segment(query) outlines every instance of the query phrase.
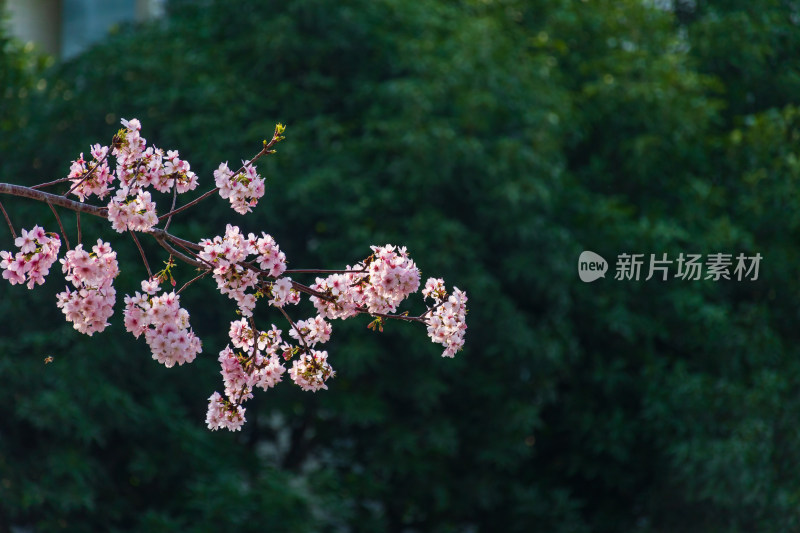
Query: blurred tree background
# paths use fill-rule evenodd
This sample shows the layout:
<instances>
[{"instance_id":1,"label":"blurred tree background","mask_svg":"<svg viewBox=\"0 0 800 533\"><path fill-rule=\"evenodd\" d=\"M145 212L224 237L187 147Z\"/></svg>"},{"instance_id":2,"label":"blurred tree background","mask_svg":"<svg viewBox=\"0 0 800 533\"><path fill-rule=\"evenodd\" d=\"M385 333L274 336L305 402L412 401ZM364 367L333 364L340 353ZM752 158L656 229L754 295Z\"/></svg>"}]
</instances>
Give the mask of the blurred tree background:
<instances>
[{"instance_id":1,"label":"blurred tree background","mask_svg":"<svg viewBox=\"0 0 800 533\"><path fill-rule=\"evenodd\" d=\"M207 186L218 162L250 158L278 120L288 124L287 139L259 168L267 178L267 193L254 214L240 218L220 199L174 218L174 233L196 240L223 233L226 221L274 235L294 267L339 267L367 256L370 244L405 243L421 270L469 292L467 347L453 360L442 360L422 328L392 322L381 335L366 330L366 320L336 321L329 351L337 376L327 391L305 394L286 383L250 401L242 433L208 432L204 423L207 396L220 388L216 353L223 348L234 307L207 279L182 296L205 350L193 365L168 370L150 359L146 346L123 332L119 307L108 331L89 339L74 332L55 306L59 272L37 291L0 285L0 386L5 402L0 424L0 531L43 531L663 532L800 531L800 402L799 295L800 181L800 7L790 0L707 1L417 0L172 1L163 20L122 30L78 58L51 67L17 42L1 37L0 181L31 185L67 175L70 161L96 141L109 141L122 118L139 117L148 142L180 151ZM763 257L758 281L615 281L613 259L621 253L760 253ZM119 297L135 290L145 273L131 240L84 216L83 240L110 239L120 257ZM608 277L586 285L576 276L577 255L588 248L611 260ZM49 211L33 202L5 200L17 228L56 223ZM151 264L166 259L154 243L145 243ZM282 324L279 317L262 308L257 322ZM179 283L194 277L187 267L178 270Z\"/></svg>"}]
</instances>

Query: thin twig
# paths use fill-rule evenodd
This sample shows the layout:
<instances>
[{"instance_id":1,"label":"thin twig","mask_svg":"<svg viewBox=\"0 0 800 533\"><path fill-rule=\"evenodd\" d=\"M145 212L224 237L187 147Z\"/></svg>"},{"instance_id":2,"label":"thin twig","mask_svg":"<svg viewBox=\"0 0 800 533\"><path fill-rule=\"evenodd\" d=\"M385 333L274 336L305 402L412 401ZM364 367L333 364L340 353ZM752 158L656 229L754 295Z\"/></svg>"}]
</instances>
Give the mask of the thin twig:
<instances>
[{"instance_id":1,"label":"thin twig","mask_svg":"<svg viewBox=\"0 0 800 533\"><path fill-rule=\"evenodd\" d=\"M75 179L76 178L72 178L66 177L68 178L63 178L56 180L40 184L32 186L29 188L35 189L39 189L58 184Z\"/></svg>"},{"instance_id":2,"label":"thin twig","mask_svg":"<svg viewBox=\"0 0 800 533\"><path fill-rule=\"evenodd\" d=\"M62 235L64 239L66 246L67 250L71 250L70 245L65 231L60 218L53 205L49 201L47 202L53 213L56 219Z\"/></svg>"},{"instance_id":3,"label":"thin twig","mask_svg":"<svg viewBox=\"0 0 800 533\"><path fill-rule=\"evenodd\" d=\"M80 216L80 212L76 212L77 226L77 232L78 244L82 243L81 222Z\"/></svg>"},{"instance_id":4,"label":"thin twig","mask_svg":"<svg viewBox=\"0 0 800 533\"><path fill-rule=\"evenodd\" d=\"M174 211L176 203L177 197L177 186L178 182L177 178L174 179L173 196L172 204L170 212ZM163 231L167 231L172 219L172 215L170 214Z\"/></svg>"},{"instance_id":5,"label":"thin twig","mask_svg":"<svg viewBox=\"0 0 800 533\"><path fill-rule=\"evenodd\" d=\"M220 188L215 188L203 194L203 195L198 198L190 202L159 217L159 221L163 220L164 218L168 218L175 214L176 214L195 205L201 201L211 196L217 192Z\"/></svg>"},{"instance_id":6,"label":"thin twig","mask_svg":"<svg viewBox=\"0 0 800 533\"><path fill-rule=\"evenodd\" d=\"M180 294L184 289L190 285L208 274L209 274L210 270L206 270L191 280L187 282L178 290L176 294Z\"/></svg>"},{"instance_id":7,"label":"thin twig","mask_svg":"<svg viewBox=\"0 0 800 533\"><path fill-rule=\"evenodd\" d=\"M147 260L144 252L141 246L139 241L134 232L129 229L129 232L139 250L148 274L148 279L152 279L153 276Z\"/></svg>"},{"instance_id":8,"label":"thin twig","mask_svg":"<svg viewBox=\"0 0 800 533\"><path fill-rule=\"evenodd\" d=\"M283 315L290 324L295 331L297 331L298 335L306 353L310 353L310 350L305 340L304 336L300 330L282 307L276 307Z\"/></svg>"},{"instance_id":9,"label":"thin twig","mask_svg":"<svg viewBox=\"0 0 800 533\"><path fill-rule=\"evenodd\" d=\"M17 236L17 235L8 215L4 207L0 201L0 210L2 210L2 212L9 227L13 238L16 240Z\"/></svg>"},{"instance_id":10,"label":"thin twig","mask_svg":"<svg viewBox=\"0 0 800 533\"><path fill-rule=\"evenodd\" d=\"M253 337L253 349L252 353L249 358L249 359L254 361L258 345L258 331L255 324L254 318L249 316L249 321ZM251 373L252 375L252 370Z\"/></svg>"}]
</instances>

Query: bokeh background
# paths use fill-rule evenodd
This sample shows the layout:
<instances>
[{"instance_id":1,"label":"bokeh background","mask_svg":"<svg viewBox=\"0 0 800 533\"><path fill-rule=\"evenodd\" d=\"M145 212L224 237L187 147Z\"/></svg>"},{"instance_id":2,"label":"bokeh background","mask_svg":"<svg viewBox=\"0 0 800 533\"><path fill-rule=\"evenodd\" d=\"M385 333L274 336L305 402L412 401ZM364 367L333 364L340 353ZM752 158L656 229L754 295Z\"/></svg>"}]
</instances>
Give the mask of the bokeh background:
<instances>
[{"instance_id":1,"label":"bokeh background","mask_svg":"<svg viewBox=\"0 0 800 533\"><path fill-rule=\"evenodd\" d=\"M0 284L0 532L314 531L357 532L800 532L800 284L798 280L800 225L800 4L787 0L538 0L236 0L172 0L151 21L119 24L104 40L69 57L53 58L0 30L0 181L30 185L66 176L70 162L95 142L109 143L122 118L139 117L147 141L182 153L208 189L213 168L250 157L278 121L287 124L287 140L260 166L268 192L253 215L240 217L218 198L172 220L173 232L194 240L223 233L226 222L274 235L294 267L338 267L366 257L370 244L404 243L421 269L469 292L467 347L454 360L442 359L422 328L394 322L381 334L367 330L364 318L335 323L329 351L337 375L329 390L310 395L286 383L249 401L242 433L210 432L205 427L206 398L221 386L216 354L224 345L235 307L205 279L182 296L205 350L194 364L168 370L151 359L147 347L124 332L119 308L108 330L89 339L72 330L54 304L63 283L57 268L37 291ZM762 254L758 281L614 281L614 258L621 253L682 253ZM102 221L82 217L84 242L109 239L121 258L118 297L136 290L145 273L133 244ZM57 229L51 212L32 201L3 198L17 228L41 224ZM586 285L577 276L577 257L588 248L611 261L607 277ZM143 242L152 265L167 259L152 242ZM256 319L281 325L280 316L261 308ZM12 238L3 224L0 249L12 250ZM74 242L74 214L61 212ZM195 276L186 266L176 272L180 283Z\"/></svg>"}]
</instances>

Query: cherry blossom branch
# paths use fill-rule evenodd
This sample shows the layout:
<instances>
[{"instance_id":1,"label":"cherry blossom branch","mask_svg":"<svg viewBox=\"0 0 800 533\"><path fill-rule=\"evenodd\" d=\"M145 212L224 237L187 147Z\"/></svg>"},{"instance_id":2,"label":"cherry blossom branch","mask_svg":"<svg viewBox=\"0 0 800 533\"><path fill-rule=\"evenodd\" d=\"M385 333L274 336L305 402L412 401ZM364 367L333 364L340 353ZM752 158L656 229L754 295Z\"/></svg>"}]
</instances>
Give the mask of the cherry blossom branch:
<instances>
[{"instance_id":1,"label":"cherry blossom branch","mask_svg":"<svg viewBox=\"0 0 800 533\"><path fill-rule=\"evenodd\" d=\"M361 313L368 314L372 316L379 317L383 319L393 319L412 322L417 322L426 323L423 315L416 317L409 316L406 314L401 314L397 315L369 312L368 310L361 308L356 309Z\"/></svg>"},{"instance_id":2,"label":"cherry blossom branch","mask_svg":"<svg viewBox=\"0 0 800 533\"><path fill-rule=\"evenodd\" d=\"M292 280L291 282L294 289L304 293L324 300L333 303L337 301L332 297L320 292L313 289L296 281Z\"/></svg>"},{"instance_id":3,"label":"cherry blossom branch","mask_svg":"<svg viewBox=\"0 0 800 533\"><path fill-rule=\"evenodd\" d=\"M281 139L277 127L273 137L269 143L264 143L263 149L249 161L245 163L242 167L233 174L230 179L234 179L248 167L253 165L258 159L267 154L276 152L270 148ZM197 204L203 200L213 195L219 191L219 187L215 187L215 188L205 193L196 199L176 209L174 208L167 213L158 217L160 221L171 218L171 216L187 209ZM168 221L167 226L170 225Z\"/></svg>"},{"instance_id":4,"label":"cherry blossom branch","mask_svg":"<svg viewBox=\"0 0 800 533\"><path fill-rule=\"evenodd\" d=\"M11 232L13 238L16 239L17 235L9 217L9 216L4 207L1 201L0 203L0 207Z\"/></svg>"},{"instance_id":5,"label":"cherry blossom branch","mask_svg":"<svg viewBox=\"0 0 800 533\"><path fill-rule=\"evenodd\" d=\"M427 323L424 316L437 307L430 309L422 315L415 317L404 315L396 315L381 313L375 313L371 312L365 308L357 307L356 311L361 314L367 314L385 319L393 319L411 322ZM163 230L154 228L151 233L155 235L163 236L163 238L183 247L202 251L203 247L195 243L174 236ZM333 303L337 302L335 298L296 281L292 280L292 288L298 291L321 299ZM355 273L366 272L362 269L354 270L298 269L293 270L287 270L283 273ZM263 270L250 263L240 262L239 265L245 268L252 270L261 276L271 277ZM197 266L197 262L193 261L189 263Z\"/></svg>"},{"instance_id":6,"label":"cherry blossom branch","mask_svg":"<svg viewBox=\"0 0 800 533\"><path fill-rule=\"evenodd\" d=\"M48 201L48 204L55 217L64 239L67 250L71 249L68 239L60 218L53 205Z\"/></svg>"},{"instance_id":7,"label":"cherry blossom branch","mask_svg":"<svg viewBox=\"0 0 800 533\"><path fill-rule=\"evenodd\" d=\"M94 206L74 201L52 194L22 186L0 183L0 194L8 194L52 203L78 212L83 212L101 217L106 218L106 208ZM207 270L211 265L189 257L175 249L167 241L188 249L202 250L202 246L175 236L159 228L153 228L149 232L163 248L181 260L200 269ZM292 280L292 287L300 292L334 303L335 299L298 282ZM368 314L386 319L392 319L421 322L425 323L424 316L416 317L371 313L363 308L356 308L359 313ZM362 272L359 270L295 269L286 271L286 273L353 273ZM253 270L261 275L267 275L264 271L253 265L243 263L244 267Z\"/></svg>"},{"instance_id":8,"label":"cherry blossom branch","mask_svg":"<svg viewBox=\"0 0 800 533\"><path fill-rule=\"evenodd\" d=\"M166 232L163 232L163 237L169 240L187 252L196 261L203 265L203 267L211 271L215 268L213 264L200 257L194 250L199 250L203 248L200 246L180 238L174 236ZM162 230L157 230L161 232Z\"/></svg>"},{"instance_id":9,"label":"cherry blossom branch","mask_svg":"<svg viewBox=\"0 0 800 533\"><path fill-rule=\"evenodd\" d=\"M252 353L248 356L247 361L254 360L257 352L258 344L258 331L256 327L254 318L251 316L249 319L250 328L251 328L253 336L253 348Z\"/></svg>"},{"instance_id":10,"label":"cherry blossom branch","mask_svg":"<svg viewBox=\"0 0 800 533\"><path fill-rule=\"evenodd\" d=\"M265 390L275 385L287 369L280 363L279 350L286 361L298 354L287 374L302 389L313 391L327 388L325 382L335 375L325 350L310 349L330 339L331 327L325 320L367 314L374 318L368 328L383 331L383 323L390 319L428 324L428 336L446 349L442 355L450 358L463 347L467 294L455 288L444 308L447 292L442 279L429 278L422 295L433 296L437 303L419 316L410 316L408 311L395 315L396 306L419 287L421 273L402 246L371 246L373 254L353 267L342 269L286 269L286 258L270 235L244 237L239 228L230 224L223 236L192 242L168 233L172 217L218 192L240 215L250 212L264 192L264 179L256 173L254 162L276 151L271 148L283 139L284 125L277 124L271 141L263 141L262 150L233 174L224 162L214 174L218 187L177 208L177 193L196 189L196 176L174 150L167 152L167 162L155 154L140 135L141 123L135 119L121 121L125 129L113 137L112 148L80 177L62 179L30 187L0 183L0 193L48 203L69 249L67 236L55 205L76 212L78 243L82 240L80 214L85 213L107 219L116 232L129 232L143 260L149 278L141 283L143 294L126 296L125 328L137 337L144 333L154 358L168 367L192 361L201 350L201 342L188 325L188 312L179 306L179 293L208 274L213 274L220 292L237 301L240 314L249 317L253 346L249 356L246 321L231 322L230 334L233 345L244 352L233 352L228 347L220 354L227 399L216 392L210 397L206 423L211 430L226 428L236 432L245 421L243 404L256 386ZM79 290L59 293L58 305L77 330L90 335L106 328L116 293L109 288L119 272L115 251L100 239L92 251L70 250L62 261L67 278ZM29 288L40 283L58 255L58 238L36 225L19 240L7 212L0 202L2 212L20 250L15 257L3 252L3 276L13 284L27 283ZM270 306L276 307L290 325L290 335L298 341L285 344L276 327L264 333L265 358L260 358L258 330L252 316L258 298L271 294ZM154 277L136 231L149 234L170 256L166 267ZM115 178L123 185L107 208L73 200L67 196L83 185L82 193L104 196ZM171 271L177 259L200 271L176 292L157 294L165 280L177 285ZM283 305L300 303L302 294L310 295L319 314L315 317L295 323ZM171 208L159 218L148 185L167 195L171 190L164 179L174 175ZM291 279L289 274L315 274L329 277L309 286ZM71 188L61 196L38 189L70 181ZM117 159L117 172L106 175L106 160L112 150ZM88 164L81 158L73 164L74 174ZM91 299L84 302L86 289L96 287ZM88 181L103 166L102 179ZM102 149L95 144L93 157ZM155 226L164 221L163 229Z\"/></svg>"}]
</instances>

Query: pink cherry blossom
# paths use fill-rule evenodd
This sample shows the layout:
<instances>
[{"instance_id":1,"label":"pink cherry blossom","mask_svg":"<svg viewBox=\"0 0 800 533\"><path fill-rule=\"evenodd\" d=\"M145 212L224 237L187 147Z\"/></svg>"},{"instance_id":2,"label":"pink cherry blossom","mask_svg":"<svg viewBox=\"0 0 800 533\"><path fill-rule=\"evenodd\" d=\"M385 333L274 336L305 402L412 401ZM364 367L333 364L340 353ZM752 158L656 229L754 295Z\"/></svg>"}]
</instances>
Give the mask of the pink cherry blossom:
<instances>
[{"instance_id":1,"label":"pink cherry blossom","mask_svg":"<svg viewBox=\"0 0 800 533\"><path fill-rule=\"evenodd\" d=\"M294 290L291 278L286 277L282 277L271 284L270 289L272 297L269 301L270 305L277 307L282 307L287 304L297 304L300 300L300 296L298 292Z\"/></svg>"},{"instance_id":2,"label":"pink cherry blossom","mask_svg":"<svg viewBox=\"0 0 800 533\"><path fill-rule=\"evenodd\" d=\"M434 343L442 344L445 348L442 357L452 357L464 346L464 335L467 328L465 319L467 311L466 304L468 300L466 293L454 287L453 294L448 297L445 289L443 280L431 278L426 282L426 286L423 291L424 295L433 299L435 306L425 314L428 334Z\"/></svg>"},{"instance_id":3,"label":"pink cherry blossom","mask_svg":"<svg viewBox=\"0 0 800 533\"><path fill-rule=\"evenodd\" d=\"M106 158L109 148L96 143L89 148L93 161L89 162L85 161L81 152L79 159L72 162L68 177L71 181L71 193L76 195L82 203L91 194L97 195L101 199L108 195L111 190L110 186L114 180L114 176L109 167Z\"/></svg>"},{"instance_id":4,"label":"pink cherry blossom","mask_svg":"<svg viewBox=\"0 0 800 533\"><path fill-rule=\"evenodd\" d=\"M229 199L231 205L236 212L243 215L251 212L264 193L264 179L256 173L256 168L247 161L243 161L244 171L236 175L228 168L227 163L222 163L214 173L215 182L223 199Z\"/></svg>"},{"instance_id":5,"label":"pink cherry blossom","mask_svg":"<svg viewBox=\"0 0 800 533\"><path fill-rule=\"evenodd\" d=\"M322 316L318 316L307 320L301 320L296 322L296 330L294 327L290 332L290 336L299 341L302 339L308 346L313 346L319 343L324 343L329 340L332 330L330 323L326 322Z\"/></svg>"},{"instance_id":6,"label":"pink cherry blossom","mask_svg":"<svg viewBox=\"0 0 800 533\"><path fill-rule=\"evenodd\" d=\"M28 289L32 289L37 285L43 284L51 266L57 259L61 243L57 234L48 234L39 226L35 226L29 231L22 228L20 237L15 238L15 244L21 250L12 256L10 252L4 251L0 252L0 266L3 270L2 278L7 279L12 285L27 283Z\"/></svg>"},{"instance_id":7,"label":"pink cherry blossom","mask_svg":"<svg viewBox=\"0 0 800 533\"><path fill-rule=\"evenodd\" d=\"M57 305L64 313L68 321L73 323L73 327L80 332L90 336L97 332L101 332L109 325L107 321L113 313L113 308L116 298L116 292L112 284L119 272L116 254L108 244L99 239L90 253L84 250L82 244L67 253L64 259L60 260L65 277L77 290L73 291L68 288L57 295Z\"/></svg>"},{"instance_id":8,"label":"pink cherry blossom","mask_svg":"<svg viewBox=\"0 0 800 533\"><path fill-rule=\"evenodd\" d=\"M129 230L138 231L148 231L158 223L158 218L156 214L156 205L148 191L139 190L134 196L130 190L124 187L119 189L114 197L108 205L108 218L112 223L112 228L121 233Z\"/></svg>"},{"instance_id":9,"label":"pink cherry blossom","mask_svg":"<svg viewBox=\"0 0 800 533\"><path fill-rule=\"evenodd\" d=\"M240 430L245 421L245 408L240 405L235 405L225 399L216 391L209 399L209 404L206 421L208 428L214 431L221 428L225 428L231 431L236 431Z\"/></svg>"},{"instance_id":10,"label":"pink cherry blossom","mask_svg":"<svg viewBox=\"0 0 800 533\"><path fill-rule=\"evenodd\" d=\"M327 389L326 381L330 378L335 376L335 372L327 361L328 355L326 351L320 351L312 350L311 353L303 353L299 359L293 361L293 367L289 370L289 374L292 380L303 390L315 392L321 389Z\"/></svg>"},{"instance_id":11,"label":"pink cherry blossom","mask_svg":"<svg viewBox=\"0 0 800 533\"><path fill-rule=\"evenodd\" d=\"M399 304L410 294L417 291L420 283L420 271L408 255L405 247L397 247L388 244L382 247L372 246L374 260L368 265L369 277L369 283L365 289L365 302L368 309L371 313L387 313L394 312Z\"/></svg>"},{"instance_id":12,"label":"pink cherry blossom","mask_svg":"<svg viewBox=\"0 0 800 533\"><path fill-rule=\"evenodd\" d=\"M270 275L280 275L285 269L285 257L271 237L264 233L260 239L251 233L245 237L237 226L227 225L225 235L203 240L199 243L204 249L198 254L199 258L213 267L213 276L217 283L218 290L236 301L240 311L245 316L251 316L256 303L255 290L259 282L259 271L244 264L251 255L256 255L256 262L270 266ZM299 300L299 296L286 295L287 300Z\"/></svg>"},{"instance_id":13,"label":"pink cherry blossom","mask_svg":"<svg viewBox=\"0 0 800 533\"><path fill-rule=\"evenodd\" d=\"M159 289L159 285L156 279L142 281L141 286L145 294L136 292L134 296L125 296L125 328L137 338L143 334L154 359L169 368L177 364L191 363L202 350L202 344L200 340L190 328L188 311L180 307L180 297L174 291L155 296Z\"/></svg>"}]
</instances>

